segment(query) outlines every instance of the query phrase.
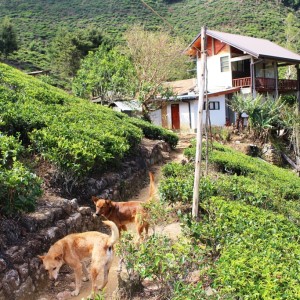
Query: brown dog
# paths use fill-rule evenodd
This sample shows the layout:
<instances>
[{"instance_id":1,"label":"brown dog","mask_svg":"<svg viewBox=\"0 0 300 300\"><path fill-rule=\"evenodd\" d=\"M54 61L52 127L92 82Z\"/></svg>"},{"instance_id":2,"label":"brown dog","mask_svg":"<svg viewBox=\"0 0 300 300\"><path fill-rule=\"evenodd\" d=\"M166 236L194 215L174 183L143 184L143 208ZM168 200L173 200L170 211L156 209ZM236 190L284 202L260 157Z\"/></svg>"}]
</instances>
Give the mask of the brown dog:
<instances>
[{"instance_id":1,"label":"brown dog","mask_svg":"<svg viewBox=\"0 0 300 300\"><path fill-rule=\"evenodd\" d=\"M141 236L144 229L147 235L148 234L149 224L146 220L148 216L145 210L142 205L142 201L115 202L110 200L101 199L94 196L92 196L92 200L96 207L96 215L98 216L102 215L109 220L113 221L118 227L120 232L123 230L127 230L126 224L130 223L135 222L138 234ZM154 177L153 173L149 172L150 179L149 198L150 199L153 197L155 189L154 182Z\"/></svg>"},{"instance_id":2,"label":"brown dog","mask_svg":"<svg viewBox=\"0 0 300 300\"><path fill-rule=\"evenodd\" d=\"M87 271L85 265L81 261L86 258L91 258L91 263L90 272L92 283L92 296L95 292L97 287L96 284L97 277L101 274L102 283L99 289L103 289L107 283L109 271L113 257L113 246L119 238L119 231L116 225L110 221L103 221L106 225L110 226L112 234L110 236L106 234L94 231L70 234L61 239L51 246L47 254L43 256L38 257L42 259L45 269L48 271L50 280L51 278L57 279L60 268L64 263L69 265L75 271L75 290L71 293L73 297L79 294L81 286L82 266L86 277L87 275Z\"/></svg>"}]
</instances>

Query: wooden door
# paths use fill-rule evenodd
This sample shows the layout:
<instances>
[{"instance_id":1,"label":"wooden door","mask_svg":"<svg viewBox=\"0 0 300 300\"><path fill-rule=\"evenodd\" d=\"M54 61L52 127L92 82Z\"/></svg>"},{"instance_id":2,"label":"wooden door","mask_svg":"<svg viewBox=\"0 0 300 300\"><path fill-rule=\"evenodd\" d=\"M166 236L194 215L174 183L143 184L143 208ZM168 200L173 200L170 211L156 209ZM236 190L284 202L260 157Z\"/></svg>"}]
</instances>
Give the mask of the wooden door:
<instances>
[{"instance_id":1,"label":"wooden door","mask_svg":"<svg viewBox=\"0 0 300 300\"><path fill-rule=\"evenodd\" d=\"M180 119L179 108L179 104L172 104L171 107L171 117L172 125L172 129L180 129Z\"/></svg>"}]
</instances>

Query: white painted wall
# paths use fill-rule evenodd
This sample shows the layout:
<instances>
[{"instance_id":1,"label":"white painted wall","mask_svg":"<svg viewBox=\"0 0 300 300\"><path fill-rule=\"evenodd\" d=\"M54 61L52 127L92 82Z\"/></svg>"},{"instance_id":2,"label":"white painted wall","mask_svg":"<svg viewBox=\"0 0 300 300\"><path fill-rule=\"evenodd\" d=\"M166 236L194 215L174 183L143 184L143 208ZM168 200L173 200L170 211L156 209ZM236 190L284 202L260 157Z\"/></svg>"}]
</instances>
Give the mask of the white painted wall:
<instances>
[{"instance_id":1,"label":"white painted wall","mask_svg":"<svg viewBox=\"0 0 300 300\"><path fill-rule=\"evenodd\" d=\"M211 124L214 126L225 126L226 122L226 118L225 101L225 95L219 95L221 96L213 97L209 98L210 101L216 101L220 102L220 110L210 110L210 114ZM206 113L204 110L203 119L204 121L206 117Z\"/></svg>"},{"instance_id":2,"label":"white painted wall","mask_svg":"<svg viewBox=\"0 0 300 300\"><path fill-rule=\"evenodd\" d=\"M189 103L183 102L182 101L179 105L180 119L180 129L184 131L186 131L190 129L190 118L189 107Z\"/></svg>"},{"instance_id":3,"label":"white painted wall","mask_svg":"<svg viewBox=\"0 0 300 300\"><path fill-rule=\"evenodd\" d=\"M180 123L180 130L181 130L185 131L190 130L190 121L189 104L186 102L171 102L173 103L169 103L167 107L167 116L168 128L171 129L172 127L172 121L171 108L171 104L179 104ZM191 106L191 110L192 112L192 108Z\"/></svg>"},{"instance_id":4,"label":"white painted wall","mask_svg":"<svg viewBox=\"0 0 300 300\"><path fill-rule=\"evenodd\" d=\"M223 126L226 124L226 120L225 99L225 95L219 95L221 96L213 97L209 98L210 101L216 101L220 102L220 110L210 110L210 114L211 124L213 126ZM194 131L197 127L198 107L198 101L192 101L191 105L192 115L192 128ZM206 111L203 111L203 123L205 123L206 117Z\"/></svg>"},{"instance_id":5,"label":"white painted wall","mask_svg":"<svg viewBox=\"0 0 300 300\"><path fill-rule=\"evenodd\" d=\"M150 112L150 118L152 123L159 126L162 126L162 114L161 109L158 110Z\"/></svg>"},{"instance_id":6,"label":"white painted wall","mask_svg":"<svg viewBox=\"0 0 300 300\"><path fill-rule=\"evenodd\" d=\"M211 56L207 58L208 80L208 91L211 92L218 90L225 89L229 87L232 87L232 74L231 70L230 53L221 53L223 54ZM220 58L224 56L229 56L229 71L223 72L221 72L221 65Z\"/></svg>"},{"instance_id":7,"label":"white painted wall","mask_svg":"<svg viewBox=\"0 0 300 300\"><path fill-rule=\"evenodd\" d=\"M197 127L198 107L198 100L189 101L190 105L190 114L189 111L189 104L186 102L176 102L179 103L180 121L180 130L185 131L195 131ZM216 126L224 126L226 122L225 99L225 95L221 95L219 96L210 98L210 101L218 101L220 104L220 110L210 110L211 125ZM161 111L160 109L150 113L150 117L153 124L157 125L162 126L161 117ZM173 103L168 103L167 108L167 115L168 129L172 129L171 110L171 104ZM203 123L205 123L206 116L206 112L203 110Z\"/></svg>"}]
</instances>

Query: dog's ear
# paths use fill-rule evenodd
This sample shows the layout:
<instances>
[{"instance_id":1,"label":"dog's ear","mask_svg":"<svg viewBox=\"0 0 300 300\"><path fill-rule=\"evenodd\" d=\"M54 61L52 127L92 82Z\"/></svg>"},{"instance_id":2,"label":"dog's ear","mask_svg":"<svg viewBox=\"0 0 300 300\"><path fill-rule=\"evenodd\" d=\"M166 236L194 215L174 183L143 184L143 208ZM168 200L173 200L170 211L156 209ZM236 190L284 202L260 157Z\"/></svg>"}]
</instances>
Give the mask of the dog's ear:
<instances>
[{"instance_id":1,"label":"dog's ear","mask_svg":"<svg viewBox=\"0 0 300 300\"><path fill-rule=\"evenodd\" d=\"M39 258L42 260L44 260L45 256L42 256L38 255L38 259Z\"/></svg>"},{"instance_id":2,"label":"dog's ear","mask_svg":"<svg viewBox=\"0 0 300 300\"><path fill-rule=\"evenodd\" d=\"M57 256L56 255L55 260L60 261L62 260L63 256L62 254L61 254Z\"/></svg>"},{"instance_id":3,"label":"dog's ear","mask_svg":"<svg viewBox=\"0 0 300 300\"><path fill-rule=\"evenodd\" d=\"M99 199L95 196L92 196L92 200L96 205L96 203L98 200Z\"/></svg>"},{"instance_id":4,"label":"dog's ear","mask_svg":"<svg viewBox=\"0 0 300 300\"><path fill-rule=\"evenodd\" d=\"M111 200L105 200L105 202L109 207L113 205L111 205Z\"/></svg>"}]
</instances>

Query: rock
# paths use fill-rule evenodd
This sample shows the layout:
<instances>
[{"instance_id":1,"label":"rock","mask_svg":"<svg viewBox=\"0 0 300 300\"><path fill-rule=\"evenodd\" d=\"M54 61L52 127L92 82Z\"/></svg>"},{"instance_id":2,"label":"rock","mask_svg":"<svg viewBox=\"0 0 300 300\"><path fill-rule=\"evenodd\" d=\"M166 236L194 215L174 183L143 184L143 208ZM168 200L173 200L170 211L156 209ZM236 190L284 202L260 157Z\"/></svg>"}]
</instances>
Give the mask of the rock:
<instances>
[{"instance_id":1,"label":"rock","mask_svg":"<svg viewBox=\"0 0 300 300\"><path fill-rule=\"evenodd\" d=\"M70 204L73 211L77 211L78 207L78 202L76 198L74 198L70 201L68 201Z\"/></svg>"},{"instance_id":2,"label":"rock","mask_svg":"<svg viewBox=\"0 0 300 300\"><path fill-rule=\"evenodd\" d=\"M80 207L78 210L79 213L83 215L90 215L92 214L92 210L91 207Z\"/></svg>"},{"instance_id":3,"label":"rock","mask_svg":"<svg viewBox=\"0 0 300 300\"><path fill-rule=\"evenodd\" d=\"M196 283L200 281L200 272L201 271L198 270L194 271L188 274L187 282L188 281L190 283Z\"/></svg>"},{"instance_id":4,"label":"rock","mask_svg":"<svg viewBox=\"0 0 300 300\"><path fill-rule=\"evenodd\" d=\"M24 263L25 253L26 252L24 247L20 247L16 246L14 247L12 247L5 252L8 257L9 255L10 261L14 264L20 264Z\"/></svg>"},{"instance_id":5,"label":"rock","mask_svg":"<svg viewBox=\"0 0 300 300\"><path fill-rule=\"evenodd\" d=\"M65 221L63 220L61 220L56 223L56 224L59 229L60 237L62 237L66 235L67 235L67 226Z\"/></svg>"},{"instance_id":6,"label":"rock","mask_svg":"<svg viewBox=\"0 0 300 300\"><path fill-rule=\"evenodd\" d=\"M82 215L79 213L75 213L71 215L66 221L68 234L72 233L76 231L79 231L81 227L82 219Z\"/></svg>"},{"instance_id":7,"label":"rock","mask_svg":"<svg viewBox=\"0 0 300 300\"><path fill-rule=\"evenodd\" d=\"M49 240L51 244L58 240L62 235L62 234L59 228L57 227L52 227L47 230L46 229L45 235L47 240Z\"/></svg>"},{"instance_id":8,"label":"rock","mask_svg":"<svg viewBox=\"0 0 300 300\"><path fill-rule=\"evenodd\" d=\"M0 259L0 273L4 272L7 267L7 264L4 259Z\"/></svg>"},{"instance_id":9,"label":"rock","mask_svg":"<svg viewBox=\"0 0 300 300\"><path fill-rule=\"evenodd\" d=\"M26 281L23 283L22 283L20 287L15 294L16 298L17 299L21 299L21 298L25 299L24 295L28 295L35 291L35 287L31 278L29 276ZM28 297L27 298L28 300Z\"/></svg>"},{"instance_id":10,"label":"rock","mask_svg":"<svg viewBox=\"0 0 300 300\"><path fill-rule=\"evenodd\" d=\"M211 296L215 294L217 292L215 290L210 287L207 287L205 290L205 292L207 296Z\"/></svg>"},{"instance_id":11,"label":"rock","mask_svg":"<svg viewBox=\"0 0 300 300\"><path fill-rule=\"evenodd\" d=\"M24 263L24 264L16 266L15 267L18 272L21 279L21 281L25 281L28 277L29 273L28 263Z\"/></svg>"},{"instance_id":12,"label":"rock","mask_svg":"<svg viewBox=\"0 0 300 300\"><path fill-rule=\"evenodd\" d=\"M17 271L13 269L12 269L5 273L2 281L3 287L5 294L10 295L14 294L20 285L20 278Z\"/></svg>"},{"instance_id":13,"label":"rock","mask_svg":"<svg viewBox=\"0 0 300 300\"><path fill-rule=\"evenodd\" d=\"M68 290L61 292L58 294L57 294L56 298L59 300L65 300L71 298L71 296L72 296L70 291Z\"/></svg>"}]
</instances>

